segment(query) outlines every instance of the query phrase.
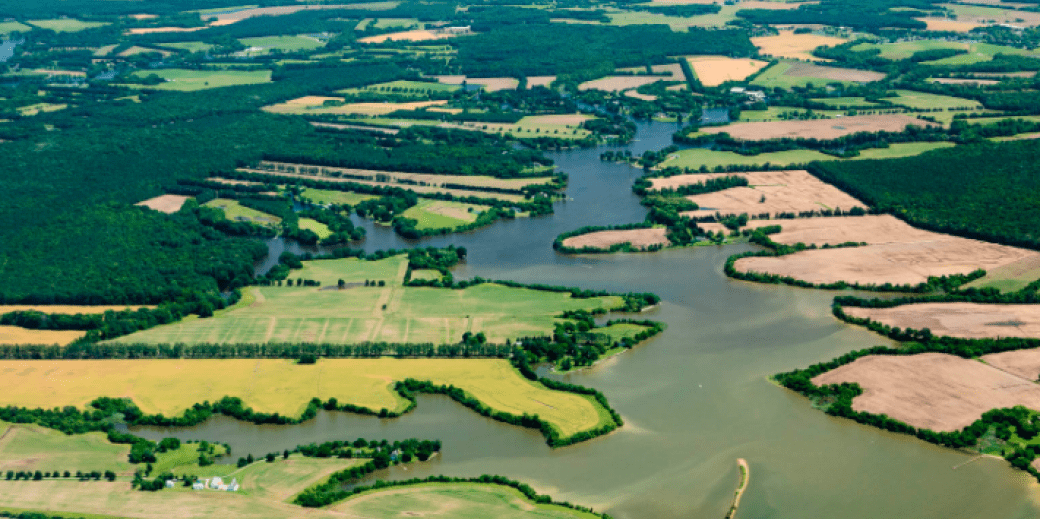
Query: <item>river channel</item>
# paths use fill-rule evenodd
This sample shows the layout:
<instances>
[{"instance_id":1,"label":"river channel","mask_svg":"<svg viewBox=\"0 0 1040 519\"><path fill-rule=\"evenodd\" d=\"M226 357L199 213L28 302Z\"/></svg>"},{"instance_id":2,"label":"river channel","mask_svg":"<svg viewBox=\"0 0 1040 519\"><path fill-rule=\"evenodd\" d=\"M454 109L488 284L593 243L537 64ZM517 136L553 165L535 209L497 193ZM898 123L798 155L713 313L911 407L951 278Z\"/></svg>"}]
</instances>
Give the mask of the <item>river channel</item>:
<instances>
[{"instance_id":1,"label":"river channel","mask_svg":"<svg viewBox=\"0 0 1040 519\"><path fill-rule=\"evenodd\" d=\"M828 310L835 293L732 281L721 272L726 256L748 249L746 245L676 249L650 254L565 256L550 248L555 235L578 227L641 221L646 213L630 190L640 171L627 165L600 162L600 148L549 154L570 177L566 202L558 203L555 216L500 222L472 233L422 240L421 246L463 245L469 249L469 261L455 270L455 278L482 277L621 291L649 291L659 294L664 302L644 316L668 324L665 333L621 355L560 379L600 389L627 424L610 435L562 449L548 449L539 433L488 420L443 397L420 396L417 410L393 421L324 411L315 420L296 426L260 426L219 417L189 429L135 428L136 433L155 439L167 436L228 442L237 455L261 455L309 442L358 438L435 438L444 441L443 453L429 462L375 474L380 479L402 479L437 474L453 476L501 475L520 480L553 497L593 507L620 519L722 518L728 510L738 479L737 457L747 459L753 475L737 516L743 519L865 519L897 517L928 519L1022 519L1040 517L1040 485L1002 460L982 459L953 470L971 456L825 415L800 396L769 383L768 375L830 359L849 351L889 342L873 334L837 321ZM629 149L635 154L668 146L674 124L643 123ZM367 224L366 250L416 246L395 236L391 230Z\"/></svg>"}]
</instances>

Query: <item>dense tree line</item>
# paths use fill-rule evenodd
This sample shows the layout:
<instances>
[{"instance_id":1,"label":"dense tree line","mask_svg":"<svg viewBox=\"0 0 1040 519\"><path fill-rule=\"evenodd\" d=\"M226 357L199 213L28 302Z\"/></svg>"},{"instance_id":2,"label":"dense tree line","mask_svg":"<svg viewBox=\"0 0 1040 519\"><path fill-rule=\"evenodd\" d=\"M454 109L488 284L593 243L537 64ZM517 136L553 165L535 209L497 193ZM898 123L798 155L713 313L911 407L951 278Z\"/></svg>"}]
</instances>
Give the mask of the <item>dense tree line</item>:
<instances>
[{"instance_id":1,"label":"dense tree line","mask_svg":"<svg viewBox=\"0 0 1040 519\"><path fill-rule=\"evenodd\" d=\"M790 10L750 9L737 11L737 16L759 25L792 24L818 24L845 27L874 32L887 28L926 29L926 24L916 18L928 14L915 9L923 9L929 11L941 9L928 0L825 0L816 4L805 4Z\"/></svg>"}]
</instances>

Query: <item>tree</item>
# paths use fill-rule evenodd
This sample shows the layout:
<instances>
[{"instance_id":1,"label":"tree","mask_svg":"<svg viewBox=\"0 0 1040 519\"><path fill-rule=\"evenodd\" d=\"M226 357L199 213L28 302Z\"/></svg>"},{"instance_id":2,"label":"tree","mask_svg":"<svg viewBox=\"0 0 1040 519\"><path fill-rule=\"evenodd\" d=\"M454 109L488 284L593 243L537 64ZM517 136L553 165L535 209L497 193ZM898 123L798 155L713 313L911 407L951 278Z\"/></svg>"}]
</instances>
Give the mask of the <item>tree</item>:
<instances>
[{"instance_id":1,"label":"tree","mask_svg":"<svg viewBox=\"0 0 1040 519\"><path fill-rule=\"evenodd\" d=\"M288 459L288 458L290 455L290 451L287 449L283 451L283 459Z\"/></svg>"},{"instance_id":2,"label":"tree","mask_svg":"<svg viewBox=\"0 0 1040 519\"><path fill-rule=\"evenodd\" d=\"M268 453L266 456L266 462L269 463L273 463L276 459L276 455L273 453Z\"/></svg>"}]
</instances>

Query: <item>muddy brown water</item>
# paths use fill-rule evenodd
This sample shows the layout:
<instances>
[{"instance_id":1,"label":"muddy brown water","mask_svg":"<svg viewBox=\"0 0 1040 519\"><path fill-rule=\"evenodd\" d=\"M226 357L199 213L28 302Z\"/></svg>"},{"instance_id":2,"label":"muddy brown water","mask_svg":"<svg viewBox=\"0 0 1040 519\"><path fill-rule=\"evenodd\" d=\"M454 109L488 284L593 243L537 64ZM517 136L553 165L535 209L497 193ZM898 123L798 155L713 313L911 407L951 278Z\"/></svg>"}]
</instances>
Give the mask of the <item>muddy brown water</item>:
<instances>
[{"instance_id":1,"label":"muddy brown water","mask_svg":"<svg viewBox=\"0 0 1040 519\"><path fill-rule=\"evenodd\" d=\"M554 153L559 167L570 174L569 201L557 205L556 216L501 222L473 233L423 240L419 245L465 245L471 253L468 262L455 270L456 278L477 276L621 291L653 291L665 302L643 315L669 325L663 334L615 358L558 378L602 390L627 423L611 435L561 449L549 449L539 433L486 419L442 396L420 396L416 411L392 421L341 413L320 413L316 419L297 426L260 426L219 417L189 429L135 428L135 432L154 439L167 436L228 442L237 456L260 455L306 443L362 437L371 439L436 438L445 442L442 455L427 463L389 469L372 478L400 479L437 474L453 476L502 475L528 483L555 498L591 506L620 519L722 518L728 511L739 476L735 459L746 458L755 475L740 504L741 519L870 519L883 517L1022 519L1040 517L1040 487L1026 473L1014 470L1003 460L982 459L953 470L972 456L829 416L812 408L806 399L770 383L767 376L888 341L838 321L829 312L834 293L732 281L722 274L725 257L749 248L743 245L679 249L647 254L564 256L550 248L556 234L582 226L641 221L645 212L629 188L641 172L628 166L599 162L600 149ZM674 124L640 124L639 140L630 146L634 153L666 146ZM414 246L386 229L369 225L368 249Z\"/></svg>"}]
</instances>

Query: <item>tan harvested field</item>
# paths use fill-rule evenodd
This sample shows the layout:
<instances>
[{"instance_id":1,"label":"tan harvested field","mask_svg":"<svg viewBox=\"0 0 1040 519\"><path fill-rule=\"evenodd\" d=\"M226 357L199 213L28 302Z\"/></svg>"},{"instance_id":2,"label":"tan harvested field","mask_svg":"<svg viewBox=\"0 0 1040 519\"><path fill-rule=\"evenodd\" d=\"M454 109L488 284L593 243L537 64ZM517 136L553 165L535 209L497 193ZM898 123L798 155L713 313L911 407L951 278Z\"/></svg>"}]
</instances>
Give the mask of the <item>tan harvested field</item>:
<instances>
[{"instance_id":1,"label":"tan harvested field","mask_svg":"<svg viewBox=\"0 0 1040 519\"><path fill-rule=\"evenodd\" d=\"M185 33L199 31L209 27L196 27L192 28L172 27L152 27L150 28L136 28L130 29L124 34L133 35L161 33Z\"/></svg>"},{"instance_id":2,"label":"tan harvested field","mask_svg":"<svg viewBox=\"0 0 1040 519\"><path fill-rule=\"evenodd\" d=\"M577 126L593 118L592 116L575 112L574 114L560 114L550 115L530 116L523 118L524 124L537 125L568 125Z\"/></svg>"},{"instance_id":3,"label":"tan harvested field","mask_svg":"<svg viewBox=\"0 0 1040 519\"><path fill-rule=\"evenodd\" d=\"M985 355L980 358L988 364L996 368L1030 381L1037 381L1040 377L1040 349L1025 349Z\"/></svg>"},{"instance_id":4,"label":"tan harvested field","mask_svg":"<svg viewBox=\"0 0 1040 519\"><path fill-rule=\"evenodd\" d=\"M511 201L521 201L525 198L520 195L514 195L508 194L450 188L444 188L429 186L394 184L382 182L344 178L328 177L313 175L241 168L241 171L245 171L290 178L317 178L324 181L336 183L353 183L365 185L380 186L392 185L413 191L419 194L448 193L458 197L466 197L489 198Z\"/></svg>"},{"instance_id":5,"label":"tan harvested field","mask_svg":"<svg viewBox=\"0 0 1040 519\"><path fill-rule=\"evenodd\" d=\"M1040 338L1040 305L1006 305L965 303L953 302L951 303L924 303L903 305L891 308L869 308L849 307L844 309L846 313L854 317L867 318L893 327L921 329L929 328L934 335L976 339L981 338L1016 337Z\"/></svg>"},{"instance_id":6,"label":"tan harvested field","mask_svg":"<svg viewBox=\"0 0 1040 519\"><path fill-rule=\"evenodd\" d=\"M927 81L942 84L953 84L976 85L992 85L1000 82L996 80L980 79L970 79L948 78L932 78Z\"/></svg>"},{"instance_id":7,"label":"tan harvested field","mask_svg":"<svg viewBox=\"0 0 1040 519\"><path fill-rule=\"evenodd\" d=\"M271 7L245 9L229 13L202 15L203 20L209 20L211 26L220 26L233 24L245 19L260 16L277 16L291 14L305 10L342 9L354 7L358 4L316 5L311 5L295 5Z\"/></svg>"},{"instance_id":8,"label":"tan harvested field","mask_svg":"<svg viewBox=\"0 0 1040 519\"><path fill-rule=\"evenodd\" d=\"M915 285L926 282L928 277L969 273L977 269L991 270L1039 254L1035 252L984 242L954 237L947 237L941 240L905 243L884 243L859 247L805 251L780 257L753 257L740 259L734 264L737 270L788 276L813 283L833 283L841 281L863 284L882 284L886 283Z\"/></svg>"},{"instance_id":9,"label":"tan harvested field","mask_svg":"<svg viewBox=\"0 0 1040 519\"><path fill-rule=\"evenodd\" d=\"M952 20L940 18L918 18L918 20L926 23L926 30L931 31L954 32L969 32L978 27L984 26L984 24L970 21Z\"/></svg>"},{"instance_id":10,"label":"tan harvested field","mask_svg":"<svg viewBox=\"0 0 1040 519\"><path fill-rule=\"evenodd\" d=\"M88 305L0 305L0 315L10 312L23 311L36 311L51 314L63 314L67 315L84 314L101 314L110 310L114 311L135 310L142 308L155 308L155 306L143 305L132 306L120 305L109 306L103 305L94 306Z\"/></svg>"},{"instance_id":11,"label":"tan harvested field","mask_svg":"<svg viewBox=\"0 0 1040 519\"><path fill-rule=\"evenodd\" d=\"M303 165L268 161L262 161L259 168L249 171L257 171L268 172L277 171L280 165L286 169L294 168L295 172L319 177L333 176L337 173L359 176L363 176L372 181L384 183L398 183L402 180L424 183L431 187L439 187L445 184L454 184L466 186L521 190L525 186L551 183L551 177L541 177L510 179L501 179L484 176L450 175L441 175L370 170ZM542 116L545 117L559 117L567 119L574 116L564 115L560 116ZM405 184L403 188L423 187Z\"/></svg>"},{"instance_id":12,"label":"tan harvested field","mask_svg":"<svg viewBox=\"0 0 1040 519\"><path fill-rule=\"evenodd\" d=\"M747 178L750 186L732 188L721 191L686 197L699 205L700 209L683 213L692 216L712 215L718 212L724 214L751 214L793 212L840 208L844 210L865 206L856 199L834 187L821 181L804 170L721 173L681 175L651 180L654 189L670 188L702 182L708 179L735 176Z\"/></svg>"},{"instance_id":13,"label":"tan harvested field","mask_svg":"<svg viewBox=\"0 0 1040 519\"><path fill-rule=\"evenodd\" d=\"M650 229L612 230L604 231L599 231L568 238L563 241L564 246L580 249L586 247L606 249L613 245L628 242L634 247L641 248L653 245L666 245L670 243L666 236L667 228L652 228Z\"/></svg>"},{"instance_id":14,"label":"tan harvested field","mask_svg":"<svg viewBox=\"0 0 1040 519\"><path fill-rule=\"evenodd\" d=\"M310 121L310 125L317 127L323 127L339 129L351 129L393 135L399 133L400 130L396 128L387 128L348 124L326 123L314 121Z\"/></svg>"},{"instance_id":15,"label":"tan harvested field","mask_svg":"<svg viewBox=\"0 0 1040 519\"><path fill-rule=\"evenodd\" d=\"M901 114L883 114L842 117L827 119L756 122L738 123L721 126L704 127L700 131L712 134L727 133L735 139L752 141L785 138L800 138L833 139L860 132L874 132L878 131L901 132L911 125L922 127L940 126L939 124L921 120L909 115Z\"/></svg>"},{"instance_id":16,"label":"tan harvested field","mask_svg":"<svg viewBox=\"0 0 1040 519\"><path fill-rule=\"evenodd\" d=\"M1038 73L1031 71L1022 71L1020 72L977 72L973 73L974 76L979 77L1017 77L1021 78L1030 77L1035 77Z\"/></svg>"},{"instance_id":17,"label":"tan harvested field","mask_svg":"<svg viewBox=\"0 0 1040 519\"><path fill-rule=\"evenodd\" d=\"M953 10L957 15L957 20L961 22L968 22L979 23L980 25L1009 24L1020 28L1030 26L1040 25L1040 13L1036 12L1013 9L999 9L1008 6L1004 4L993 8L975 8L953 4L942 4L941 7Z\"/></svg>"},{"instance_id":18,"label":"tan harvested field","mask_svg":"<svg viewBox=\"0 0 1040 519\"><path fill-rule=\"evenodd\" d=\"M774 242L791 245L800 243L820 245L828 244L834 245L848 242L865 242L869 244L894 243L909 243L945 239L949 236L915 228L891 215L867 215L863 216L805 218L773 220L750 220L746 228L754 229L766 226L781 225L781 232L769 236ZM725 231L724 225L717 223L699 223L700 227L714 232Z\"/></svg>"},{"instance_id":19,"label":"tan harvested field","mask_svg":"<svg viewBox=\"0 0 1040 519\"><path fill-rule=\"evenodd\" d=\"M838 45L849 41L843 38L811 34L794 34L794 31L781 31L778 36L767 36L751 38L752 43L759 48L761 53L769 56L804 60L819 61L820 59L812 55L811 51L818 47Z\"/></svg>"},{"instance_id":20,"label":"tan harvested field","mask_svg":"<svg viewBox=\"0 0 1040 519\"><path fill-rule=\"evenodd\" d=\"M159 16L155 14L147 14L141 13L143 14L132 14L127 17L137 20L155 19Z\"/></svg>"},{"instance_id":21,"label":"tan harvested field","mask_svg":"<svg viewBox=\"0 0 1040 519\"><path fill-rule=\"evenodd\" d=\"M1040 410L1040 387L1030 379L1023 378L977 361L938 353L926 353L912 356L868 356L813 378L816 385L856 382L863 388L863 394L854 399L852 406L855 410L887 415L916 427L948 432L962 429L972 423L988 410L1021 405Z\"/></svg>"},{"instance_id":22,"label":"tan harvested field","mask_svg":"<svg viewBox=\"0 0 1040 519\"><path fill-rule=\"evenodd\" d=\"M145 207L168 214L176 213L190 197L179 195L162 195L151 199L140 202L136 205Z\"/></svg>"},{"instance_id":23,"label":"tan harvested field","mask_svg":"<svg viewBox=\"0 0 1040 519\"><path fill-rule=\"evenodd\" d=\"M685 76L682 70L682 66L678 63L660 65L652 65L651 70L657 74L665 74L665 76L659 76L660 79L671 81L683 81ZM630 67L617 69L618 72L635 73L643 74L647 71L645 67Z\"/></svg>"},{"instance_id":24,"label":"tan harvested field","mask_svg":"<svg viewBox=\"0 0 1040 519\"><path fill-rule=\"evenodd\" d=\"M586 82L579 85L579 90L591 90L593 89L614 92L637 88L644 85L651 84L664 79L658 76L608 76L608 77Z\"/></svg>"},{"instance_id":25,"label":"tan harvested field","mask_svg":"<svg viewBox=\"0 0 1040 519\"><path fill-rule=\"evenodd\" d=\"M472 78L462 75L443 75L441 76L434 76L440 83L452 85L473 84L483 85L485 90L490 91L509 90L513 90L517 88L520 82L517 79L505 77L499 78ZM541 81L549 80L547 84L556 79L555 76L540 77Z\"/></svg>"},{"instance_id":26,"label":"tan harvested field","mask_svg":"<svg viewBox=\"0 0 1040 519\"><path fill-rule=\"evenodd\" d=\"M63 331L41 330L33 330L12 326L6 326L0 325L0 344L44 344L49 345L53 344L66 345L86 335L85 331Z\"/></svg>"},{"instance_id":27,"label":"tan harvested field","mask_svg":"<svg viewBox=\"0 0 1040 519\"><path fill-rule=\"evenodd\" d=\"M686 58L701 83L706 86L716 86L728 81L741 81L766 66L769 62L752 59L739 59L720 56L691 56Z\"/></svg>"},{"instance_id":28,"label":"tan harvested field","mask_svg":"<svg viewBox=\"0 0 1040 519\"><path fill-rule=\"evenodd\" d=\"M538 86L549 87L552 82L556 80L556 76L533 76L527 78L528 88Z\"/></svg>"},{"instance_id":29,"label":"tan harvested field","mask_svg":"<svg viewBox=\"0 0 1040 519\"><path fill-rule=\"evenodd\" d=\"M793 63L783 75L794 77L807 77L839 81L862 82L871 82L880 80L884 78L885 74L878 72L853 69L820 66L806 63Z\"/></svg>"},{"instance_id":30,"label":"tan harvested field","mask_svg":"<svg viewBox=\"0 0 1040 519\"><path fill-rule=\"evenodd\" d=\"M430 41L450 38L459 36L460 35L443 32L436 32L428 30L412 30L385 34L358 39L358 43L381 43L387 41Z\"/></svg>"},{"instance_id":31,"label":"tan harvested field","mask_svg":"<svg viewBox=\"0 0 1040 519\"><path fill-rule=\"evenodd\" d=\"M283 114L334 114L375 116L388 114L398 110L414 110L448 104L446 100L434 101L406 102L393 103L389 102L377 103L351 103L339 105L325 106L325 101L343 101L343 98L339 98L312 96L307 96L282 103L262 107L264 111Z\"/></svg>"},{"instance_id":32,"label":"tan harvested field","mask_svg":"<svg viewBox=\"0 0 1040 519\"><path fill-rule=\"evenodd\" d=\"M631 89L630 91L623 92L625 96L646 101L654 101L658 99L657 96L639 93Z\"/></svg>"}]
</instances>

